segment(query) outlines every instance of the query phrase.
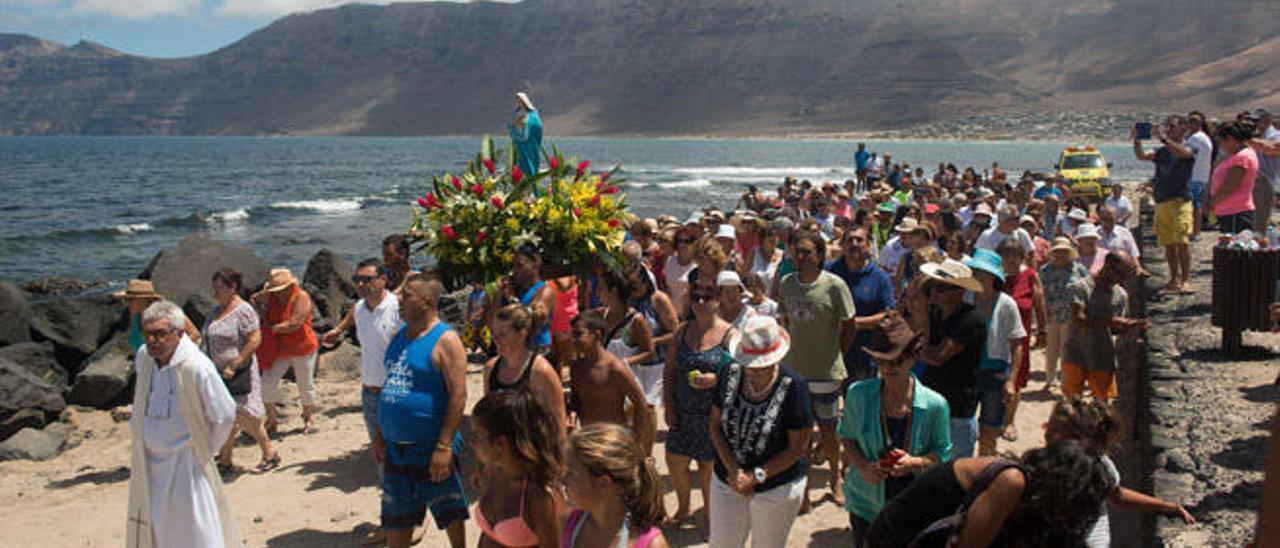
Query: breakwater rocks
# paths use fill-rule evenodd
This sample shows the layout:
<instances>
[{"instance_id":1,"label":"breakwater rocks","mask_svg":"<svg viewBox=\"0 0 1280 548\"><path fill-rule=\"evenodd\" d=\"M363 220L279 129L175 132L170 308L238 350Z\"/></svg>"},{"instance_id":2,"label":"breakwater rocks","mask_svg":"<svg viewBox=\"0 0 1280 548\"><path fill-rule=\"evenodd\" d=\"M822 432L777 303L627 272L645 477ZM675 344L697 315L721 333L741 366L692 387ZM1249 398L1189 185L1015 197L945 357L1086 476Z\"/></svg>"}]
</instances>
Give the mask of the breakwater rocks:
<instances>
[{"instance_id":1,"label":"breakwater rocks","mask_svg":"<svg viewBox=\"0 0 1280 548\"><path fill-rule=\"evenodd\" d=\"M32 288L73 288L79 291L28 291L0 280L0 460L23 458L42 460L53 457L77 440L68 417L74 414L76 406L106 409L131 403L133 383L133 351L128 345L129 316L125 303L112 297L102 284L63 280L55 284L45 283ZM182 306L194 324L200 326L216 304L211 291L211 275L227 265L243 273L246 288L258 288L265 280L270 266L247 248L229 245L197 234L159 252L137 276L152 281L157 291ZM307 262L301 285L314 298L313 325L318 335L332 328L356 301L351 264L328 249L321 249ZM440 311L444 320L457 326L465 317L466 289L441 296ZM321 362L338 368L358 370L359 353L352 336L334 352L340 359Z\"/></svg>"}]
</instances>

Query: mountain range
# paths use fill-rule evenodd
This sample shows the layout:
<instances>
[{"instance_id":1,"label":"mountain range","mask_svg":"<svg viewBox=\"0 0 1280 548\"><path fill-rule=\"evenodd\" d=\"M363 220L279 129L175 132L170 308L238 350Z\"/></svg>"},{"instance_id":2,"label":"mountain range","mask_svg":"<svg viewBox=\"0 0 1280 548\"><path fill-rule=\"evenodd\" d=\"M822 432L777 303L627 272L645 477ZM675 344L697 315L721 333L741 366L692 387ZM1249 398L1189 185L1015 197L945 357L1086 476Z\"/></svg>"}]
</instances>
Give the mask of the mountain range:
<instances>
[{"instance_id":1,"label":"mountain range","mask_svg":"<svg viewBox=\"0 0 1280 548\"><path fill-rule=\"evenodd\" d=\"M226 47L202 56L162 59L129 55L89 41L69 46L22 34L0 34L0 135L75 134L427 135L501 132L514 104L512 93L526 90L538 105L549 133L588 135L783 135L851 132L905 127L965 116L1057 110L1103 111L1200 109L1224 114L1259 105L1280 106L1280 2L1267 0L663 0L525 0L519 3L404 3L385 6L353 5L284 17Z\"/></svg>"}]
</instances>

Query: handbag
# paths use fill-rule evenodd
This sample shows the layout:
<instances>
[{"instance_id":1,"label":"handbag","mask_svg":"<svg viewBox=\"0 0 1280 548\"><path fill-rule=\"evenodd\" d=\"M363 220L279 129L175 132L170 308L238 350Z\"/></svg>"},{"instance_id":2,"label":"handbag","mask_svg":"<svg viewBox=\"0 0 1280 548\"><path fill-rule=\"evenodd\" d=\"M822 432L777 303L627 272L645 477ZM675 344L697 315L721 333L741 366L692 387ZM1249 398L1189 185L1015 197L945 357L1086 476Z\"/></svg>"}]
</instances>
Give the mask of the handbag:
<instances>
[{"instance_id":1,"label":"handbag","mask_svg":"<svg viewBox=\"0 0 1280 548\"><path fill-rule=\"evenodd\" d=\"M249 394L252 390L252 383L251 370L253 365L252 360L249 364L236 370L231 379L222 378L231 396L240 396ZM201 345L206 356L211 355L206 336Z\"/></svg>"}]
</instances>

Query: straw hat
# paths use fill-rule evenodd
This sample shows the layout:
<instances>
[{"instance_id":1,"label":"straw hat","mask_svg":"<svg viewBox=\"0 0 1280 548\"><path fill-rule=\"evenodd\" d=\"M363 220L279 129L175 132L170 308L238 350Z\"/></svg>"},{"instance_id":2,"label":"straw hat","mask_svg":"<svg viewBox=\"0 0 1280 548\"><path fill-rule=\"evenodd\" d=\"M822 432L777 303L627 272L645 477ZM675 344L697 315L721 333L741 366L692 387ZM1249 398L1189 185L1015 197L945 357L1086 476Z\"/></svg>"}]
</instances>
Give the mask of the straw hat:
<instances>
[{"instance_id":1,"label":"straw hat","mask_svg":"<svg viewBox=\"0 0 1280 548\"><path fill-rule=\"evenodd\" d=\"M1038 223L1035 218L1030 215L1022 215L1019 220L1019 225L1024 225L1030 223L1038 226Z\"/></svg>"},{"instance_id":2,"label":"straw hat","mask_svg":"<svg viewBox=\"0 0 1280 548\"><path fill-rule=\"evenodd\" d=\"M1002 258L995 252L987 249L977 249L971 258L963 263L972 270L979 270L992 275L1002 283L1005 281L1005 277L1002 264L1003 262Z\"/></svg>"},{"instance_id":3,"label":"straw hat","mask_svg":"<svg viewBox=\"0 0 1280 548\"><path fill-rule=\"evenodd\" d=\"M270 270L268 280L264 286L263 291L271 293L284 290L293 285L297 284L297 280L288 268L274 268Z\"/></svg>"},{"instance_id":4,"label":"straw hat","mask_svg":"<svg viewBox=\"0 0 1280 548\"><path fill-rule=\"evenodd\" d=\"M888 362L897 361L901 355L909 350L914 351L918 350L921 342L923 333L915 333L906 321L897 312L891 312L878 324L878 328L873 332L869 346L862 347L863 351L877 361Z\"/></svg>"},{"instance_id":5,"label":"straw hat","mask_svg":"<svg viewBox=\"0 0 1280 548\"><path fill-rule=\"evenodd\" d=\"M921 227L917 220L912 217L905 217L900 224L895 227L895 231L901 233L913 233L920 229Z\"/></svg>"},{"instance_id":6,"label":"straw hat","mask_svg":"<svg viewBox=\"0 0 1280 548\"><path fill-rule=\"evenodd\" d=\"M763 315L758 315L745 322L741 335L733 339L730 344L730 351L735 361L747 368L761 368L773 366L781 361L789 352L790 342L786 333L773 318Z\"/></svg>"},{"instance_id":7,"label":"straw hat","mask_svg":"<svg viewBox=\"0 0 1280 548\"><path fill-rule=\"evenodd\" d=\"M940 263L928 263L921 266L920 270L929 280L952 285L977 293L983 292L983 286L973 276L972 270L964 264L953 259L945 259Z\"/></svg>"},{"instance_id":8,"label":"straw hat","mask_svg":"<svg viewBox=\"0 0 1280 548\"><path fill-rule=\"evenodd\" d=\"M1078 256L1078 252L1074 246L1068 238L1064 236L1059 236L1054 238L1050 252L1065 251L1069 253L1072 260L1076 259Z\"/></svg>"},{"instance_id":9,"label":"straw hat","mask_svg":"<svg viewBox=\"0 0 1280 548\"><path fill-rule=\"evenodd\" d=\"M1087 222L1089 219L1088 214L1084 210L1077 208L1072 208L1067 215L1068 219L1069 219L1081 222Z\"/></svg>"},{"instance_id":10,"label":"straw hat","mask_svg":"<svg viewBox=\"0 0 1280 548\"><path fill-rule=\"evenodd\" d=\"M135 279L129 279L126 290L114 292L112 296L119 299L147 299L158 300L164 297L155 291L153 283L149 280Z\"/></svg>"}]
</instances>

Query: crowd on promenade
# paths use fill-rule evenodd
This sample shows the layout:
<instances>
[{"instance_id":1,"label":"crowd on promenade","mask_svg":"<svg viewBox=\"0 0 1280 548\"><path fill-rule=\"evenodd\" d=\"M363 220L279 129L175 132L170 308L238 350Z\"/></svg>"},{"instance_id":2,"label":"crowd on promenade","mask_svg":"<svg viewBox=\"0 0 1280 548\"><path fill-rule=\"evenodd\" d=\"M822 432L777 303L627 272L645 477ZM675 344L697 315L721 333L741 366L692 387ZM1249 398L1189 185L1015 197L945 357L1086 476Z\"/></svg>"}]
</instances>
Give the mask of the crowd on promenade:
<instances>
[{"instance_id":1,"label":"crowd on promenade","mask_svg":"<svg viewBox=\"0 0 1280 548\"><path fill-rule=\"evenodd\" d=\"M491 295L476 287L465 326L444 323L437 308L445 289L432 270L414 270L404 235L384 239L380 257L359 262L353 280L360 298L335 329L319 334L311 326L311 299L287 269L274 269L262 288L246 288L235 270L219 270L210 280L218 305L203 326L190 325L180 309L140 280L130 283L131 341L138 350L129 518L129 546L236 546L241 542L218 476L236 470L229 449L241 429L260 443L262 473L282 462L273 445L286 370L297 380L304 432L315 427L314 369L318 350L353 332L361 347L362 408L381 487L381 530L366 541L408 547L429 514L456 547L466 545L464 520L475 519L483 546L666 547L665 529L698 526L714 547L784 547L796 516L811 511L810 477L828 474L831 500L845 509L855 546L1109 546L1108 504L1194 521L1182 506L1124 488L1108 453L1119 436L1116 336L1149 325L1129 313L1125 283L1145 272L1130 225L1138 209L1118 183L1109 197L1080 196L1061 178L939 165L933 175L857 146L855 179L841 183L786 180L772 193L750 188L731 211L707 207L682 220L668 216L632 221L621 265L582 275L544 278L539 249L518 249L511 273ZM1134 155L1154 163L1155 232L1170 265L1167 291L1187 291L1191 241L1203 225L1228 233L1265 227L1272 207L1280 147L1265 111L1209 127L1202 115L1172 116L1153 131L1154 151L1134 136ZM1015 458L998 455L998 442L1029 434L1013 426L1021 393L1032 388L1060 396L1044 429L1044 445ZM485 353L483 397L465 418L467 355ZM664 509L652 448L661 442L678 506ZM1030 387L1032 347L1045 350L1044 385ZM694 511L695 486L703 509Z\"/></svg>"}]
</instances>

